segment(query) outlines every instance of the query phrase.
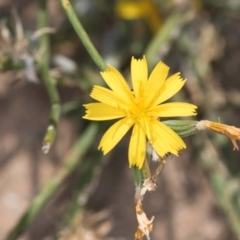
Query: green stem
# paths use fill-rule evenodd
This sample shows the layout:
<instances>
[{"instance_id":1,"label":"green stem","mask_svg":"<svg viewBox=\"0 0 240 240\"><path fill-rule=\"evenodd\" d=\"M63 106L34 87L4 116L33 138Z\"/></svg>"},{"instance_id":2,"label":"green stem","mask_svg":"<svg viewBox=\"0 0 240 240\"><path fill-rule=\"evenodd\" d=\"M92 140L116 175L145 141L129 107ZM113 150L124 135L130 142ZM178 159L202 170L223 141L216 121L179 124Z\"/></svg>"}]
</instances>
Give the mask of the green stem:
<instances>
[{"instance_id":1,"label":"green stem","mask_svg":"<svg viewBox=\"0 0 240 240\"><path fill-rule=\"evenodd\" d=\"M79 197L83 195L84 195L84 199L88 199L89 197L90 192L86 191L84 191L88 185L93 179L96 175L96 167L98 167L100 162L102 158L102 154L100 151L94 152L91 151L84 159L85 160L81 163L81 167L79 167L76 174L77 176L76 180L77 184L74 188L73 196L69 202L68 206L66 208L62 225L64 228L59 230L62 232L66 229L72 229L72 228L76 223L76 219L79 214L83 214L83 212L87 203L87 201L83 200L84 201L79 201ZM79 223L79 221L77 225L78 227Z\"/></svg>"},{"instance_id":2,"label":"green stem","mask_svg":"<svg viewBox=\"0 0 240 240\"><path fill-rule=\"evenodd\" d=\"M47 202L53 195L62 183L67 176L72 173L81 162L83 155L87 152L95 138L98 128L97 124L91 124L87 129L81 136L72 148L65 157L63 166L55 176L40 192L33 200L31 204L27 210L21 218L17 224L9 234L5 240L13 240L18 239L19 236L28 226L35 218L39 212L40 212Z\"/></svg>"},{"instance_id":3,"label":"green stem","mask_svg":"<svg viewBox=\"0 0 240 240\"><path fill-rule=\"evenodd\" d=\"M83 44L94 61L98 67L101 71L106 71L107 67L105 63L99 54L94 46L91 41L78 18L69 0L60 0L61 3L69 19L77 34L81 40Z\"/></svg>"},{"instance_id":4,"label":"green stem","mask_svg":"<svg viewBox=\"0 0 240 240\"><path fill-rule=\"evenodd\" d=\"M146 50L146 55L145 53L149 66L151 67L155 64L155 60L154 58L162 45L169 43L171 39L173 34L172 34L175 29L176 32L176 29L188 19L188 14L184 11L180 12L176 12L170 15L167 19L164 24L159 30L152 40L149 44Z\"/></svg>"},{"instance_id":5,"label":"green stem","mask_svg":"<svg viewBox=\"0 0 240 240\"><path fill-rule=\"evenodd\" d=\"M38 64L39 64L41 76L42 76L43 83L46 89L49 96L51 105L50 118L48 128L43 141L43 145L42 149L44 153L48 153L48 152L54 141L56 136L57 131L57 127L60 117L61 110L60 101L59 95L57 90L56 87L51 79L49 72L50 49L50 42L49 35L45 34L41 36L40 41L41 46L44 51L43 55L41 59ZM38 20L40 29L46 27L48 23L47 18L47 14L46 7L47 1L45 0L41 0L40 2L41 6L39 12L39 16Z\"/></svg>"}]
</instances>

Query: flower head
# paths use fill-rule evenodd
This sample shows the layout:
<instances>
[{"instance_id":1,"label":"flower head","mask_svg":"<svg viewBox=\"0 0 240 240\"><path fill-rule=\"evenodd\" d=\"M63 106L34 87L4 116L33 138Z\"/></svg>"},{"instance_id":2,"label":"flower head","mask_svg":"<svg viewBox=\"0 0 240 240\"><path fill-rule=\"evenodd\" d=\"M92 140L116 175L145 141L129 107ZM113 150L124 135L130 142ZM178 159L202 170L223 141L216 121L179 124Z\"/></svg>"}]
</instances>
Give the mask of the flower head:
<instances>
[{"instance_id":1,"label":"flower head","mask_svg":"<svg viewBox=\"0 0 240 240\"><path fill-rule=\"evenodd\" d=\"M199 130L209 129L220 134L228 136L231 140L233 144L234 147L233 150L239 150L239 148L236 142L236 140L240 140L240 128L237 128L233 126L230 126L228 125L215 122L212 122L207 120L203 120L199 122L198 122L196 126Z\"/></svg>"},{"instance_id":2,"label":"flower head","mask_svg":"<svg viewBox=\"0 0 240 240\"><path fill-rule=\"evenodd\" d=\"M132 58L131 65L131 75L133 90L131 90L122 75L112 66L108 66L107 70L101 73L102 77L110 88L109 89L99 86L94 86L90 96L100 103L95 103L85 104L86 114L83 118L96 121L116 119L121 118L106 131L100 142L99 148L106 154L119 142L129 129L133 127L128 153L130 166L135 166L142 168L146 154L147 138L159 156L163 156L169 152L178 156L178 151L186 147L181 138L171 129L159 121L159 118L166 117L187 116L196 115L196 106L191 104L178 102L170 103L162 103L170 98L182 88L185 82L178 72L167 79L169 68L163 62L158 62L148 79L148 71L146 58L138 59Z\"/></svg>"},{"instance_id":3,"label":"flower head","mask_svg":"<svg viewBox=\"0 0 240 240\"><path fill-rule=\"evenodd\" d=\"M140 19L140 18L145 19L152 31L155 32L161 27L162 21L162 17L153 1L145 0L135 1L137 0L126 0L118 0L120 1L116 1L115 8L116 14L120 17L127 20Z\"/></svg>"}]
</instances>

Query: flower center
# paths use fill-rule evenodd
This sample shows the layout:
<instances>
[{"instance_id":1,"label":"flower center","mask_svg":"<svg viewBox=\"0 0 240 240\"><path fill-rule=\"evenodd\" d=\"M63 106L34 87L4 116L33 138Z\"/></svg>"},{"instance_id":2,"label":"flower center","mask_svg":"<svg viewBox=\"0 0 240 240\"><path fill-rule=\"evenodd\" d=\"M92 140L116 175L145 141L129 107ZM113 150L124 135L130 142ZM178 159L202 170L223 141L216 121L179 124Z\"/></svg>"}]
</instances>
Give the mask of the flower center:
<instances>
[{"instance_id":1,"label":"flower center","mask_svg":"<svg viewBox=\"0 0 240 240\"><path fill-rule=\"evenodd\" d=\"M144 106L141 102L140 100L140 102L133 104L131 108L130 109L129 114L130 112L130 117L136 121L139 121L140 119L147 118L146 110Z\"/></svg>"}]
</instances>

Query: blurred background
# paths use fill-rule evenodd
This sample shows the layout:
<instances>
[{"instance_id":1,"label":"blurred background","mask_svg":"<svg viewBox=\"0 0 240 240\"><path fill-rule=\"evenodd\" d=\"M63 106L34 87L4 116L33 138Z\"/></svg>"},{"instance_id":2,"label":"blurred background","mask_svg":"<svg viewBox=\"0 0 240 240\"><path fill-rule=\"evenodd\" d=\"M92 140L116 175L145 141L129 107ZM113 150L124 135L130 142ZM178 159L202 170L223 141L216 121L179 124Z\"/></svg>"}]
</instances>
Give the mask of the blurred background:
<instances>
[{"instance_id":1,"label":"blurred background","mask_svg":"<svg viewBox=\"0 0 240 240\"><path fill-rule=\"evenodd\" d=\"M137 224L134 207L134 185L131 170L128 166L127 154L129 134L120 142L115 149L105 156L97 149L100 138L111 123L100 123L95 125L82 119L84 112L82 104L92 101L89 94L94 84L104 85L97 67L83 46L68 20L59 0L38 1L34 0L24 0L14 1L0 0L0 132L0 239L69 240L81 239L98 240L105 239L118 240L133 239ZM131 56L141 57L146 54L151 70L160 59L170 66L171 74L180 71L183 77L188 79L184 89L172 100L182 100L196 104L198 108L197 120L206 119L240 127L240 2L236 0L129 0L101 1L73 0L72 4L85 29L105 62L118 68L128 80ZM232 142L227 137L207 132L201 132L196 135L185 139L188 148L181 152L181 157L170 159L159 176L157 191L147 194L144 200L144 207L148 217L155 216L151 239L184 240L230 240L240 239L240 152L232 152ZM58 115L61 107L61 116Z\"/></svg>"}]
</instances>

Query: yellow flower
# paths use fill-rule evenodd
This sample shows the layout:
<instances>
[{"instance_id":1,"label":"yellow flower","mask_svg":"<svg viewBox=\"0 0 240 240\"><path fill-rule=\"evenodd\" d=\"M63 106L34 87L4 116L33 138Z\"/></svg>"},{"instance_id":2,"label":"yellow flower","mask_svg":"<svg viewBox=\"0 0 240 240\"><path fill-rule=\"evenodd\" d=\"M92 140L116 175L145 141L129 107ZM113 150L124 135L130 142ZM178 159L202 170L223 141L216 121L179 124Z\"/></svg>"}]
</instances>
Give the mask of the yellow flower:
<instances>
[{"instance_id":1,"label":"yellow flower","mask_svg":"<svg viewBox=\"0 0 240 240\"><path fill-rule=\"evenodd\" d=\"M181 138L171 129L159 121L159 118L164 117L189 116L196 115L196 106L191 104L178 102L161 104L178 92L183 86L185 82L180 76L179 72L167 78L169 68L164 63L160 62L156 65L149 78L146 58L144 57L138 60L132 57L131 66L131 75L133 88L132 92L123 76L113 67L109 65L107 70L100 73L111 90L100 86L94 86L90 96L101 103L95 103L85 104L86 114L83 118L91 120L100 121L122 118L110 127L103 136L100 142L99 149L101 148L104 154L108 153L122 138L132 126L133 129L130 141L128 154L130 167L135 165L139 168L142 168L146 153L147 138L157 153L162 156L169 152L178 156L178 151L186 147Z\"/></svg>"},{"instance_id":2,"label":"yellow flower","mask_svg":"<svg viewBox=\"0 0 240 240\"><path fill-rule=\"evenodd\" d=\"M233 144L234 147L233 150L239 150L239 148L236 142L236 140L240 140L240 128L237 128L233 126L230 126L228 125L215 122L213 122L206 120L201 120L203 121L199 121L196 126L199 130L203 130L207 128L211 130L220 134L228 136L231 140Z\"/></svg>"},{"instance_id":3,"label":"yellow flower","mask_svg":"<svg viewBox=\"0 0 240 240\"><path fill-rule=\"evenodd\" d=\"M131 20L135 19L144 18L147 22L154 33L159 29L162 24L162 17L159 12L157 7L152 0L129 0L117 0L115 4L115 10L117 15L122 18L127 20Z\"/></svg>"}]
</instances>

